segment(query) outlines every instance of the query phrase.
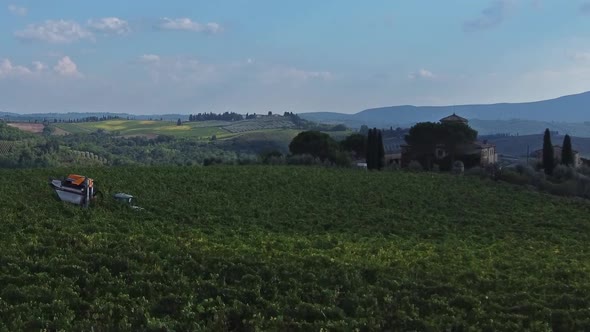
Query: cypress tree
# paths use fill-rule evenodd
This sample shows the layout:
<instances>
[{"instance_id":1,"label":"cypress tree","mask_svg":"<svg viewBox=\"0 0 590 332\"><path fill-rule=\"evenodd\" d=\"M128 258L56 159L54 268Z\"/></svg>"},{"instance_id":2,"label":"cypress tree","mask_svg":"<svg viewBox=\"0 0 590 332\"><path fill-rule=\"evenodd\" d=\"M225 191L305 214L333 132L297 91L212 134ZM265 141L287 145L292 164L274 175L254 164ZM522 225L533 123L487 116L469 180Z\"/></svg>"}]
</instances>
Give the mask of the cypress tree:
<instances>
[{"instance_id":1,"label":"cypress tree","mask_svg":"<svg viewBox=\"0 0 590 332\"><path fill-rule=\"evenodd\" d=\"M372 169L374 170L379 168L379 163L378 142L378 131L375 127L372 130L372 142L371 151Z\"/></svg>"},{"instance_id":2,"label":"cypress tree","mask_svg":"<svg viewBox=\"0 0 590 332\"><path fill-rule=\"evenodd\" d=\"M570 136L566 134L563 141L562 150L561 163L567 166L573 166L574 162L574 159L572 147L571 140Z\"/></svg>"},{"instance_id":3,"label":"cypress tree","mask_svg":"<svg viewBox=\"0 0 590 332\"><path fill-rule=\"evenodd\" d=\"M369 170L373 169L373 164L374 166L373 159L373 154L372 152L374 143L374 139L373 130L369 128L367 141L366 158L367 167Z\"/></svg>"},{"instance_id":4,"label":"cypress tree","mask_svg":"<svg viewBox=\"0 0 590 332\"><path fill-rule=\"evenodd\" d=\"M549 129L547 128L544 133L543 148L543 165L544 171L547 175L551 175L553 173L554 165L554 152Z\"/></svg>"},{"instance_id":5,"label":"cypress tree","mask_svg":"<svg viewBox=\"0 0 590 332\"><path fill-rule=\"evenodd\" d=\"M384 147L381 130L377 130L377 140L376 144L377 154L377 169L381 170L384 166L385 162L384 157L385 156Z\"/></svg>"}]
</instances>

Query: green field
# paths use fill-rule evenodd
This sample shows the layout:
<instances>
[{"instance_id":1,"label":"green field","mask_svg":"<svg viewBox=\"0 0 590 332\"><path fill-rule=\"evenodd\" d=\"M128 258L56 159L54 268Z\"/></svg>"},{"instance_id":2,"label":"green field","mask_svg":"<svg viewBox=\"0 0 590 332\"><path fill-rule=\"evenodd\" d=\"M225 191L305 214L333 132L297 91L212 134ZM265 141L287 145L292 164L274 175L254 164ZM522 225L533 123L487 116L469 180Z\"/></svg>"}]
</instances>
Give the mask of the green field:
<instances>
[{"instance_id":1,"label":"green field","mask_svg":"<svg viewBox=\"0 0 590 332\"><path fill-rule=\"evenodd\" d=\"M552 331L590 330L590 207L588 203L561 199L474 178L443 175L291 167L229 166L225 167L127 168L17 170L0 170L0 330L83 330L220 331L224 330L327 331ZM46 182L47 176L61 176L73 171L93 176L107 196L120 190L137 196L143 213L123 208L106 199L88 211L56 201Z\"/></svg>"},{"instance_id":2,"label":"green field","mask_svg":"<svg viewBox=\"0 0 590 332\"><path fill-rule=\"evenodd\" d=\"M205 139L209 139L213 134L220 138L229 137L233 135L220 127L227 123L219 121L193 122L185 122L182 126L177 126L175 122L163 121L133 120L110 120L108 121L72 123L57 123L53 125L70 133L89 133L94 132L100 129L110 132L119 132L122 136L141 135L149 136L152 135L171 135L179 137L196 137Z\"/></svg>"},{"instance_id":3,"label":"green field","mask_svg":"<svg viewBox=\"0 0 590 332\"><path fill-rule=\"evenodd\" d=\"M113 120L94 122L70 123L56 123L51 125L70 133L91 133L101 129L110 132L117 132L122 136L143 136L150 137L160 135L171 135L177 137L190 137L208 140L214 135L219 139L238 138L242 143L255 142L270 142L287 150L290 142L301 130L286 126L287 121L278 116L277 118L265 118L240 121L233 123L220 121L186 122L181 126L177 126L175 122L161 121ZM337 132L327 132L336 139L339 140L352 133L351 131L341 131Z\"/></svg>"}]
</instances>

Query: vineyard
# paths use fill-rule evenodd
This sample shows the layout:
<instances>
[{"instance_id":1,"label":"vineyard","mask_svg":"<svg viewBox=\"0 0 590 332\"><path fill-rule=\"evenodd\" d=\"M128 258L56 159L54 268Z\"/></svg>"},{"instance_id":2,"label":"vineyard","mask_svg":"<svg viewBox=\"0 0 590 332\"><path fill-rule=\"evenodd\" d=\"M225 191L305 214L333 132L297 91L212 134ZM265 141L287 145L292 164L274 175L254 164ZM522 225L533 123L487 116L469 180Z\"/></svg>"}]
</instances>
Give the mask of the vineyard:
<instances>
[{"instance_id":1,"label":"vineyard","mask_svg":"<svg viewBox=\"0 0 590 332\"><path fill-rule=\"evenodd\" d=\"M112 133L116 132L120 135L125 136L141 136L170 135L178 137L191 137L208 139L213 135L221 136L229 134L220 128L226 122L215 121L183 123L181 126L177 126L176 122L162 121L118 120L107 120L107 121L73 123L56 123L51 125L71 134L82 133L90 133L102 130Z\"/></svg>"},{"instance_id":2,"label":"vineyard","mask_svg":"<svg viewBox=\"0 0 590 332\"><path fill-rule=\"evenodd\" d=\"M20 170L0 170L0 330L60 330L111 331L115 330L178 331L321 331L548 331L586 331L590 329L590 206L586 203L547 196L522 189L468 177L397 172L378 173L339 169L257 166L222 166L218 167L164 167ZM46 183L48 176L60 177L72 171L92 176L105 197L88 211L56 201ZM136 196L144 211L136 211L111 202L110 195L121 190Z\"/></svg>"},{"instance_id":3,"label":"vineyard","mask_svg":"<svg viewBox=\"0 0 590 332\"><path fill-rule=\"evenodd\" d=\"M221 127L231 133L241 133L255 131L274 129L292 129L297 128L293 122L290 118L275 116L265 116L265 117L254 119L240 121Z\"/></svg>"},{"instance_id":4,"label":"vineyard","mask_svg":"<svg viewBox=\"0 0 590 332\"><path fill-rule=\"evenodd\" d=\"M13 151L16 145L17 146L18 145L18 141L0 141L0 155L3 154L7 154Z\"/></svg>"},{"instance_id":5,"label":"vineyard","mask_svg":"<svg viewBox=\"0 0 590 332\"><path fill-rule=\"evenodd\" d=\"M20 148L33 146L36 142L32 139L24 139L22 140L0 140L0 155L3 155L8 154L12 152L18 151Z\"/></svg>"},{"instance_id":6,"label":"vineyard","mask_svg":"<svg viewBox=\"0 0 590 332\"><path fill-rule=\"evenodd\" d=\"M83 151L73 150L69 149L71 150L67 150L72 157L74 157L74 161L78 161L78 163L84 163L83 161L89 162L88 161L94 163L92 164L105 165L109 162L108 161L107 159L98 155L88 151Z\"/></svg>"}]
</instances>

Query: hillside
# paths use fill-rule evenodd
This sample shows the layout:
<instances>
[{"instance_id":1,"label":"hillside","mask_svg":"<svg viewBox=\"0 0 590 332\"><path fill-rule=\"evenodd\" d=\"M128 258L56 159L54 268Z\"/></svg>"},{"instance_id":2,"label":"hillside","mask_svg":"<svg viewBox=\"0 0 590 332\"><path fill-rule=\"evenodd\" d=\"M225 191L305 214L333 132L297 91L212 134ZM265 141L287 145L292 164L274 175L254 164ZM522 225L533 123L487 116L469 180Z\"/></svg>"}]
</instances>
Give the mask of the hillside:
<instances>
[{"instance_id":1,"label":"hillside","mask_svg":"<svg viewBox=\"0 0 590 332\"><path fill-rule=\"evenodd\" d=\"M248 133L263 132L281 130L302 130L308 127L323 127L321 126L304 121L297 126L297 121L289 117L279 116L263 116L253 119L249 119L237 121L198 121L184 122L179 126L176 121L132 120L123 120L123 119L89 122L74 122L70 123L66 122L49 123L50 126L58 128L67 133L90 133L98 130L102 130L113 133L114 132L124 136L145 136L168 135L179 137L192 137L208 139L215 135L219 138L223 138L236 137ZM330 129L330 126L322 126L325 128L319 130ZM26 122L20 125L26 129ZM10 125L17 126L18 124L11 123Z\"/></svg>"},{"instance_id":2,"label":"hillside","mask_svg":"<svg viewBox=\"0 0 590 332\"><path fill-rule=\"evenodd\" d=\"M183 330L340 330L446 330L535 331L559 328L563 331L590 329L590 301L590 243L589 204L542 195L506 185L444 175L395 172L378 173L339 169L235 166L219 167L60 169L0 171L0 222L0 330ZM46 182L49 176L62 176L71 171L92 175L107 196L122 191L135 195L145 211L139 212L114 205L109 199L88 211L56 202Z\"/></svg>"},{"instance_id":3,"label":"hillside","mask_svg":"<svg viewBox=\"0 0 590 332\"><path fill-rule=\"evenodd\" d=\"M0 111L0 119L8 121L18 121L23 122L34 121L36 120L41 122L45 119L51 122L55 119L64 121L84 119L90 117L104 117L102 116L118 117L123 119L146 120L161 119L167 121L175 121L179 118L184 121L190 117L186 114L154 114L150 115L140 114L118 113L106 112L78 112L56 113L55 112L41 113L21 114L17 113Z\"/></svg>"},{"instance_id":4,"label":"hillside","mask_svg":"<svg viewBox=\"0 0 590 332\"><path fill-rule=\"evenodd\" d=\"M213 135L220 137L233 135L221 128L228 123L220 121L192 122L184 122L181 126L177 126L176 122L170 121L134 120L108 120L106 121L71 123L52 123L51 126L57 127L68 133L90 133L99 130L104 130L108 132L117 132L121 135L126 136L144 136L169 135L180 137L192 137L208 139Z\"/></svg>"},{"instance_id":5,"label":"hillside","mask_svg":"<svg viewBox=\"0 0 590 332\"><path fill-rule=\"evenodd\" d=\"M542 133L537 135L525 135L501 137L493 137L487 138L488 141L496 145L498 153L508 155L519 157L522 156L526 156L527 149L527 145L530 152L541 149L543 144L543 137ZM584 157L590 156L590 138L576 137L572 137L572 145L574 150L576 150ZM562 145L564 137L563 135L552 135L552 143L555 145Z\"/></svg>"},{"instance_id":6,"label":"hillside","mask_svg":"<svg viewBox=\"0 0 590 332\"><path fill-rule=\"evenodd\" d=\"M567 134L574 136L589 138L590 136L590 122L576 123L552 122L529 120L478 120L476 119L469 122L470 126L478 131L481 135L491 135L501 133L505 133L515 135L533 135L542 134L546 128L550 128L551 131L556 131L562 134Z\"/></svg>"},{"instance_id":7,"label":"hillside","mask_svg":"<svg viewBox=\"0 0 590 332\"><path fill-rule=\"evenodd\" d=\"M355 114L327 113L323 112L315 113L305 113L300 115L305 119L318 122L337 123L343 123L352 127L358 127L363 124L376 127L405 126L424 121L437 121L448 114L456 113L471 120L478 119L479 123L474 123L473 127L483 134L498 133L497 129L501 130L515 119L526 120L524 125L514 128L507 128L512 133L530 134L537 133L547 127L548 123L555 123L560 126L569 126L573 123L582 123L590 120L590 115L587 110L590 100L590 92L567 96L549 100L524 103L505 103L485 105L428 106L396 106L368 109ZM590 136L590 128L585 128L583 136ZM582 136L579 132L571 134Z\"/></svg>"}]
</instances>

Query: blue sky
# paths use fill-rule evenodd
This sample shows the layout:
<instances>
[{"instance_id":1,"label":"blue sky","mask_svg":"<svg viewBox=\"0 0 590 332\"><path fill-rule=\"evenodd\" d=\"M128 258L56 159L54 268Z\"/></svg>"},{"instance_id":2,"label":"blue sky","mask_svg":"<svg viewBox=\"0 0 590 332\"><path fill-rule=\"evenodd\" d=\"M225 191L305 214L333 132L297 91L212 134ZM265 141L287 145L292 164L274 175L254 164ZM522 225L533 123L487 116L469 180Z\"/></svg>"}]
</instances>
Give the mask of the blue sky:
<instances>
[{"instance_id":1,"label":"blue sky","mask_svg":"<svg viewBox=\"0 0 590 332\"><path fill-rule=\"evenodd\" d=\"M242 112L323 111L353 113L372 107L406 104L425 105L532 101L590 90L590 0L373 0L310 0L288 1L264 0L180 0L158 1L0 0L0 110L26 113L85 111L142 113L147 114L237 111Z\"/></svg>"}]
</instances>

